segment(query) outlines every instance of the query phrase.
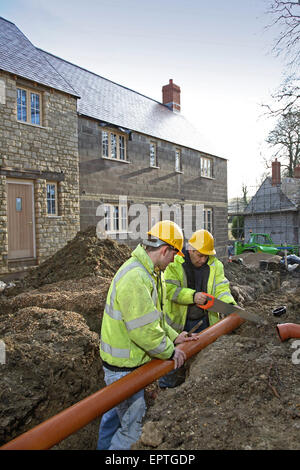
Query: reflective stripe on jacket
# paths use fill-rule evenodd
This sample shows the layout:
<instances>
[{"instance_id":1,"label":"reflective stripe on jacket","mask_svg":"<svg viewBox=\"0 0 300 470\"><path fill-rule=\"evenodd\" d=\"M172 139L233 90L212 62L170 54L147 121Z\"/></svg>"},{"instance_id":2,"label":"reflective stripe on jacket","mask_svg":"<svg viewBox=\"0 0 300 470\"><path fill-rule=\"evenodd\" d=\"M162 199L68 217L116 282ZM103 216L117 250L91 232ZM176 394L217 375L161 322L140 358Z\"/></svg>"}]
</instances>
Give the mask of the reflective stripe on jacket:
<instances>
[{"instance_id":1,"label":"reflective stripe on jacket","mask_svg":"<svg viewBox=\"0 0 300 470\"><path fill-rule=\"evenodd\" d=\"M186 320L188 305L194 303L193 299L196 290L188 287L186 274L183 267L184 259L177 255L174 260L174 262L169 264L165 272L165 278L167 293L167 299L165 311L167 323L178 332L183 331ZM209 256L208 263L210 270L207 286L207 293L213 295L217 298L227 303L236 303L230 292L230 285L224 274L224 265L214 256ZM214 312L208 312L209 320L209 324L211 325L219 321L219 314Z\"/></svg>"},{"instance_id":2,"label":"reflective stripe on jacket","mask_svg":"<svg viewBox=\"0 0 300 470\"><path fill-rule=\"evenodd\" d=\"M158 283L159 277L154 271L153 263L142 246L138 246L132 253L132 257L122 265L114 277L109 289L101 327L100 353L102 360L114 366L121 367L136 367L148 362L154 357L162 359L169 359L174 350L173 342L178 335L167 323L164 315L161 310L161 300L164 295L164 282Z\"/></svg>"}]
</instances>

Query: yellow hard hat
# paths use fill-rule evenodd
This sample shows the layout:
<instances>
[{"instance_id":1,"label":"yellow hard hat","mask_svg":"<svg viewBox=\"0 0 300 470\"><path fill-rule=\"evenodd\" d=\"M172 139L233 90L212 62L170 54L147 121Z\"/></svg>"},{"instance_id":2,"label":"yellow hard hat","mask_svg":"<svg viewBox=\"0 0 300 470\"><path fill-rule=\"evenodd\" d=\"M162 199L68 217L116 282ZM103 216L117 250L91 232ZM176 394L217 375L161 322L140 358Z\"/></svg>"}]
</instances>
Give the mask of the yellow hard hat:
<instances>
[{"instance_id":1,"label":"yellow hard hat","mask_svg":"<svg viewBox=\"0 0 300 470\"><path fill-rule=\"evenodd\" d=\"M214 248L214 239L212 235L209 231L202 229L201 230L195 231L192 235L188 243L199 252L205 255L214 255L217 253L216 252Z\"/></svg>"},{"instance_id":2,"label":"yellow hard hat","mask_svg":"<svg viewBox=\"0 0 300 470\"><path fill-rule=\"evenodd\" d=\"M175 222L168 220L164 220L157 223L146 233L157 240L151 242L151 240L145 241L145 244L152 246L159 246L164 243L169 245L177 249L180 256L185 256L182 252L183 245L184 239L183 233L181 229Z\"/></svg>"}]
</instances>

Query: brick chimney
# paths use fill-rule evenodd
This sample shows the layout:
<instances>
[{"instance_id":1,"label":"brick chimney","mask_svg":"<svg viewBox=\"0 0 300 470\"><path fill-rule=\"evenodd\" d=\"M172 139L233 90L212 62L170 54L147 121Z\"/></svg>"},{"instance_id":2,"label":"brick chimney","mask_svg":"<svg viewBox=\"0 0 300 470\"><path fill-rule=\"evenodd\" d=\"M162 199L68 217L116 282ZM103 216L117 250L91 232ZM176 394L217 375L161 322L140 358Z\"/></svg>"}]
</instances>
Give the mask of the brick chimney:
<instances>
[{"instance_id":1,"label":"brick chimney","mask_svg":"<svg viewBox=\"0 0 300 470\"><path fill-rule=\"evenodd\" d=\"M174 84L172 79L169 79L169 84L162 87L163 104L167 105L172 111L176 112L180 112L180 93L181 91L179 86L175 84Z\"/></svg>"},{"instance_id":2,"label":"brick chimney","mask_svg":"<svg viewBox=\"0 0 300 470\"><path fill-rule=\"evenodd\" d=\"M297 165L294 169L294 178L300 178L300 165Z\"/></svg>"},{"instance_id":3,"label":"brick chimney","mask_svg":"<svg viewBox=\"0 0 300 470\"><path fill-rule=\"evenodd\" d=\"M276 157L274 162L272 162L272 187L281 183L281 178L280 169L281 165L279 161L278 162Z\"/></svg>"}]
</instances>

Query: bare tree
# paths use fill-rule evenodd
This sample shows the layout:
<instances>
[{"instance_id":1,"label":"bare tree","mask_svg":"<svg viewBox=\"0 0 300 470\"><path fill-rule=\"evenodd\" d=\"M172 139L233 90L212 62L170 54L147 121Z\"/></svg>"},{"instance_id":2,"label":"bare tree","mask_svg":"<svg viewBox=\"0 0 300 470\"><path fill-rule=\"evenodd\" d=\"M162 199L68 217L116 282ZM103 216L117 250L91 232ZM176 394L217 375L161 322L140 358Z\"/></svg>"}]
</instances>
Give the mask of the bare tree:
<instances>
[{"instance_id":1,"label":"bare tree","mask_svg":"<svg viewBox=\"0 0 300 470\"><path fill-rule=\"evenodd\" d=\"M287 77L280 86L271 96L273 105L265 104L263 106L267 111L267 113L273 116L281 116L293 112L299 107L300 95L300 79L299 75L300 55L300 0L294 1L269 0L267 13L272 17L272 22L266 27L270 28L279 26L280 30L273 47L273 51L278 55L284 55L288 60L286 67Z\"/></svg>"},{"instance_id":2,"label":"bare tree","mask_svg":"<svg viewBox=\"0 0 300 470\"><path fill-rule=\"evenodd\" d=\"M247 185L243 183L242 186L242 192L243 196L242 198L245 205L245 207L248 203L248 190Z\"/></svg>"},{"instance_id":3,"label":"bare tree","mask_svg":"<svg viewBox=\"0 0 300 470\"><path fill-rule=\"evenodd\" d=\"M291 112L281 116L273 130L269 134L266 141L270 146L274 147L275 151L273 157L276 157L282 161L282 166L285 170L284 173L291 178L294 174L294 169L300 162L300 110L297 111Z\"/></svg>"},{"instance_id":4,"label":"bare tree","mask_svg":"<svg viewBox=\"0 0 300 470\"><path fill-rule=\"evenodd\" d=\"M277 90L273 93L271 95L273 102L272 104L263 104L262 106L266 109L268 114L275 117L279 117L290 113L297 112L300 100L300 79L293 75L289 75L283 82Z\"/></svg>"},{"instance_id":5,"label":"bare tree","mask_svg":"<svg viewBox=\"0 0 300 470\"><path fill-rule=\"evenodd\" d=\"M270 14L273 20L270 26L279 26L280 30L279 35L275 41L273 49L276 54L285 56L290 59L290 64L300 64L300 50L299 46L300 34L300 1L290 1L272 0L269 4L269 8L267 12Z\"/></svg>"}]
</instances>

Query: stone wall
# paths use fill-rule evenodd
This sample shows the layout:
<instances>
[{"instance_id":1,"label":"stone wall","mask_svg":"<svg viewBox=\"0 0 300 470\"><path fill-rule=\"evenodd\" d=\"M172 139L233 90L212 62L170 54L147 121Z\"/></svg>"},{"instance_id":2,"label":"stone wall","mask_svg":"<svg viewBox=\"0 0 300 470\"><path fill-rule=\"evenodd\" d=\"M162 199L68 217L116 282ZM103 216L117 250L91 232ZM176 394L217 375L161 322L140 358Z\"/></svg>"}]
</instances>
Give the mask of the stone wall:
<instances>
[{"instance_id":1,"label":"stone wall","mask_svg":"<svg viewBox=\"0 0 300 470\"><path fill-rule=\"evenodd\" d=\"M205 178L200 176L200 156L211 156L144 135L132 131L127 142L127 161L111 160L102 158L102 128L97 121L80 116L79 121L80 192L81 208L81 230L100 221L96 216L97 207L102 203L118 203L119 195L126 196L129 204L138 203L148 205L165 203L169 205L178 204L182 206L186 204L196 205L201 204L213 210L213 229L218 255L225 256L227 240L227 160L213 156L213 178ZM157 146L157 168L150 167L149 145L151 141L155 141ZM182 157L182 172L175 172L175 148L180 148ZM131 245L138 243L129 240Z\"/></svg>"},{"instance_id":2,"label":"stone wall","mask_svg":"<svg viewBox=\"0 0 300 470\"><path fill-rule=\"evenodd\" d=\"M7 215L7 198L6 183L8 178L18 180L33 181L34 187L36 262L40 263L67 243L73 237L79 229L79 179L78 156L78 130L77 123L76 98L63 93L40 86L0 71L1 96L0 103L0 239L1 246L0 265L0 273L10 272L18 269L16 263L9 265L7 258L8 252ZM38 126L17 121L17 112L16 99L18 86L36 90L42 94L42 125ZM57 181L58 195L58 216L47 216L46 187L46 181Z\"/></svg>"}]
</instances>

